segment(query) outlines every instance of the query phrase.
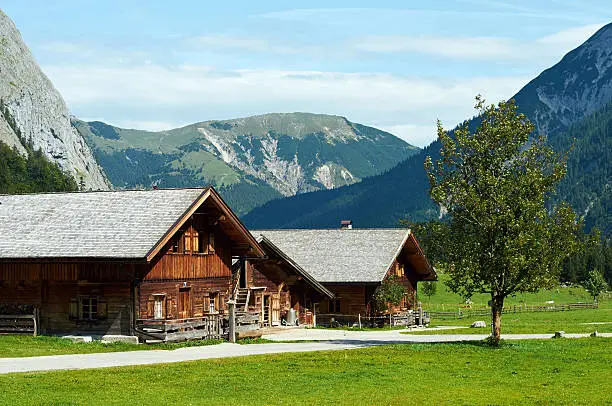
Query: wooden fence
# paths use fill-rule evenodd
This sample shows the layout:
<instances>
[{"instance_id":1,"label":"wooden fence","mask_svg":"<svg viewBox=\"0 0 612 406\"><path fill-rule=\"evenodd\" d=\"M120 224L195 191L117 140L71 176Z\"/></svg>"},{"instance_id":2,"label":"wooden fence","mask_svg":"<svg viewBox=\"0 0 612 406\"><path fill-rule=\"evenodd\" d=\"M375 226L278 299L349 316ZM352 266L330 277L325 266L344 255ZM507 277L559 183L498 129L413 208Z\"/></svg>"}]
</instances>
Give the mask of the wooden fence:
<instances>
[{"instance_id":1,"label":"wooden fence","mask_svg":"<svg viewBox=\"0 0 612 406\"><path fill-rule=\"evenodd\" d=\"M419 316L418 312L404 312L395 314L372 316L336 314L316 314L316 325L322 327L350 327L381 328L386 325L397 326L410 326L419 324ZM423 324L429 324L429 313L423 312Z\"/></svg>"},{"instance_id":2,"label":"wooden fence","mask_svg":"<svg viewBox=\"0 0 612 406\"><path fill-rule=\"evenodd\" d=\"M567 304L533 305L516 305L504 307L502 313L521 313L544 312L554 312L569 311L589 309L594 309L598 308L598 303L573 303ZM470 317L474 317L491 316L491 309L487 307L485 308L470 309L460 308L454 312L445 312L429 311L427 312L432 319L460 319Z\"/></svg>"}]
</instances>

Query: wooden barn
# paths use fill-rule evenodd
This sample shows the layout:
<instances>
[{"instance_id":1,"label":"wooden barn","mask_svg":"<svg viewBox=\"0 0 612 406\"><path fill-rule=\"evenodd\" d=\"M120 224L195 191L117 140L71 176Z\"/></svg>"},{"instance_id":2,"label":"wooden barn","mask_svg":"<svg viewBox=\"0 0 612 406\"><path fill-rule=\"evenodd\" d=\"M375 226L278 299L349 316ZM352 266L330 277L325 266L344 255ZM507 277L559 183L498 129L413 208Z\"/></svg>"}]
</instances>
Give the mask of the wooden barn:
<instances>
[{"instance_id":1,"label":"wooden barn","mask_svg":"<svg viewBox=\"0 0 612 406\"><path fill-rule=\"evenodd\" d=\"M393 275L405 286L406 294L400 305L392 309L393 312L415 309L417 285L418 281L435 280L436 275L414 236L409 229L356 229L346 226L340 229L315 229L269 230L251 231L258 239L269 242L290 261L331 292L335 296L323 298L314 311L320 314L360 315L364 316L376 313L373 295L377 288L386 279ZM310 302L305 298L304 303Z\"/></svg>"},{"instance_id":2,"label":"wooden barn","mask_svg":"<svg viewBox=\"0 0 612 406\"><path fill-rule=\"evenodd\" d=\"M0 196L0 312L4 318L13 320L18 331L20 325L18 317L34 316L38 331L44 334L135 335L143 339L169 340L220 335L227 300L236 297L238 278L232 271L232 262L244 263L246 258L262 258L264 253L257 242L212 187L203 189L193 189L4 195Z\"/></svg>"}]
</instances>

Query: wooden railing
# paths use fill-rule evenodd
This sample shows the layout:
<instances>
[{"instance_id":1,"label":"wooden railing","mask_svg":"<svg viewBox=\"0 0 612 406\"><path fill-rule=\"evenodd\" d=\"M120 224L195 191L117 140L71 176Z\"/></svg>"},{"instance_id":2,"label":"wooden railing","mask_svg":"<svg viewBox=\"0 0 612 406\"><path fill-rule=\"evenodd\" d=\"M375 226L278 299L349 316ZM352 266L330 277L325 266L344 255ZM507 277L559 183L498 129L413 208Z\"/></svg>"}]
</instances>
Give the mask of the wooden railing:
<instances>
[{"instance_id":1,"label":"wooden railing","mask_svg":"<svg viewBox=\"0 0 612 406\"><path fill-rule=\"evenodd\" d=\"M0 314L0 333L17 334L32 334L33 336L37 336L39 327L38 324L38 314L39 310L36 306L21 306L18 309L13 309L12 314ZM10 310L4 308L1 310ZM25 307L28 309L22 309Z\"/></svg>"},{"instance_id":2,"label":"wooden railing","mask_svg":"<svg viewBox=\"0 0 612 406\"><path fill-rule=\"evenodd\" d=\"M179 319L138 319L136 323L136 330L139 336L146 340L177 341L191 339L218 339L223 338L227 335L226 328L227 322L224 315L218 314L213 314L200 317Z\"/></svg>"}]
</instances>

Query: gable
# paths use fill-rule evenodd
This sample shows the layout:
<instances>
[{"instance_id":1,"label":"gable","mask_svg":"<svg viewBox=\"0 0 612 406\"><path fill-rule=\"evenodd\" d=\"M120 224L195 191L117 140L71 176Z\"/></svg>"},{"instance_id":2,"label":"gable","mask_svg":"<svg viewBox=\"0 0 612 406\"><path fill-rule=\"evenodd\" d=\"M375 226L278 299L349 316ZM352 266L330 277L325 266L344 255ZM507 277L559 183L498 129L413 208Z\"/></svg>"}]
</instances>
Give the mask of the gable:
<instances>
[{"instance_id":1,"label":"gable","mask_svg":"<svg viewBox=\"0 0 612 406\"><path fill-rule=\"evenodd\" d=\"M309 230L301 229L299 230L269 230L253 231L253 235L261 235L268 239L320 283L379 283L384 277L409 237L410 231L406 229L349 229Z\"/></svg>"}]
</instances>

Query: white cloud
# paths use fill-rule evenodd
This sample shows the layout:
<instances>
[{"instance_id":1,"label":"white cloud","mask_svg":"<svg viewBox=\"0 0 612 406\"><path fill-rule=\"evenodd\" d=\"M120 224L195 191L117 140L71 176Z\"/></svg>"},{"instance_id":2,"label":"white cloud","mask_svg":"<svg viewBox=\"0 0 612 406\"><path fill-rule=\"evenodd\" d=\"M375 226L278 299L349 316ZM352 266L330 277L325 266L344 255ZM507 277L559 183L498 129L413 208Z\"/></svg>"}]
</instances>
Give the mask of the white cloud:
<instances>
[{"instance_id":1,"label":"white cloud","mask_svg":"<svg viewBox=\"0 0 612 406\"><path fill-rule=\"evenodd\" d=\"M399 52L414 52L437 55L451 58L462 59L494 59L505 58L512 55L514 50L514 44L512 40L504 38L486 37L438 37L416 36L371 36L365 38L354 46L358 49L370 52L384 52L388 53Z\"/></svg>"},{"instance_id":2,"label":"white cloud","mask_svg":"<svg viewBox=\"0 0 612 406\"><path fill-rule=\"evenodd\" d=\"M499 37L460 37L438 36L408 36L402 35L380 36L369 36L361 39L354 44L354 48L363 51L379 53L392 53L413 52L441 56L454 59L487 60L497 61L502 60L531 59L545 59L565 53L581 44L605 24L590 24L565 30L530 41Z\"/></svg>"},{"instance_id":3,"label":"white cloud","mask_svg":"<svg viewBox=\"0 0 612 406\"><path fill-rule=\"evenodd\" d=\"M492 101L498 101L515 93L529 79L525 77L483 77L458 80L395 76L388 74L348 73L314 71L254 70L217 71L208 67L184 66L169 68L150 64L141 66L108 68L85 66L75 67L47 66L45 70L74 112L82 111L101 110L98 114L113 119L104 108L120 110L121 116L111 123L142 124L143 128L162 129L174 122L191 122L273 112L307 111L343 115L354 121L391 128L410 122L416 138L412 139L407 126L397 127L409 141L419 145L426 145L425 129L434 125L439 116L449 128L473 114L473 97L481 92ZM181 118L174 116L176 111L181 111ZM165 112L167 116L159 116L159 111ZM436 134L430 133L430 142Z\"/></svg>"}]
</instances>

